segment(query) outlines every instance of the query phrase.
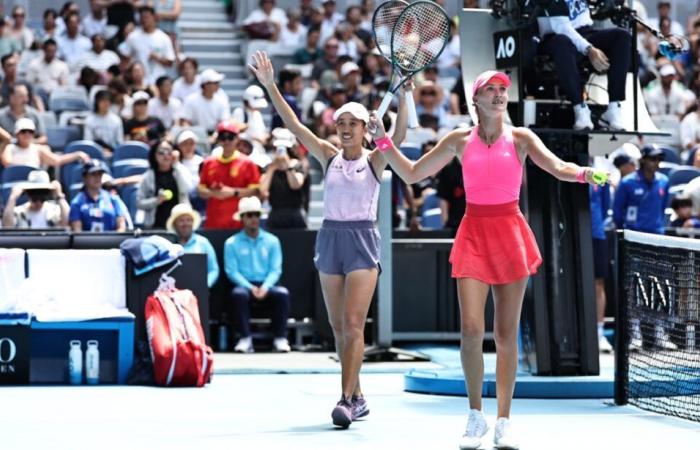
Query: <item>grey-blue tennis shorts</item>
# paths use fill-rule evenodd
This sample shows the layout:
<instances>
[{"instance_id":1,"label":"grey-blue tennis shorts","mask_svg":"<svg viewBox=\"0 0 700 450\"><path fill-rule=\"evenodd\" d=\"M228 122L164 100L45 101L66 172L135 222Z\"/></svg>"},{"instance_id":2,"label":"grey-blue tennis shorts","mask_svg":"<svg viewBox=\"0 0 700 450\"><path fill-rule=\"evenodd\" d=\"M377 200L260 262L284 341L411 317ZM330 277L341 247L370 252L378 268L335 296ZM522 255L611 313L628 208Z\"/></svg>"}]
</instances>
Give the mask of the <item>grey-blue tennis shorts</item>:
<instances>
[{"instance_id":1,"label":"grey-blue tennis shorts","mask_svg":"<svg viewBox=\"0 0 700 450\"><path fill-rule=\"evenodd\" d=\"M318 271L329 275L346 275L354 270L380 268L380 234L372 221L342 221L324 220L316 238L314 262Z\"/></svg>"}]
</instances>

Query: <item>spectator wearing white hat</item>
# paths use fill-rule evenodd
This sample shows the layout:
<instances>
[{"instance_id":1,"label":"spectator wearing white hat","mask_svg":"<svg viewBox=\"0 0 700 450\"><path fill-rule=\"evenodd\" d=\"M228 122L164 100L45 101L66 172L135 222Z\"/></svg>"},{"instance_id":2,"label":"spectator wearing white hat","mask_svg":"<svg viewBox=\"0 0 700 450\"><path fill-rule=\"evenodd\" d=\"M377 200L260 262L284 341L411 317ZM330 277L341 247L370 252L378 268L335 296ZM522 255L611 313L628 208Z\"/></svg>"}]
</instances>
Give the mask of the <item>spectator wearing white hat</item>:
<instances>
[{"instance_id":1,"label":"spectator wearing white hat","mask_svg":"<svg viewBox=\"0 0 700 450\"><path fill-rule=\"evenodd\" d=\"M273 346L276 351L289 352L290 348L286 338L287 334L287 319L289 315L290 305L289 291L284 287L277 285L281 276L283 255L280 240L272 234L260 228L260 219L262 208L260 200L256 197L246 197L241 200L235 219L242 222L244 229L227 239L224 245L224 265L226 275L235 286L232 292L233 307L237 330L241 336L235 348L235 352L250 353L254 352L249 322L251 306L268 304L272 311L272 326L274 335Z\"/></svg>"},{"instance_id":2,"label":"spectator wearing white hat","mask_svg":"<svg viewBox=\"0 0 700 450\"><path fill-rule=\"evenodd\" d=\"M125 121L124 128L125 133L128 139L140 141L152 146L161 141L165 135L166 129L163 123L159 118L149 115L148 110L149 94L143 91L137 91L132 96L132 107L133 111L132 118Z\"/></svg>"},{"instance_id":3,"label":"spectator wearing white hat","mask_svg":"<svg viewBox=\"0 0 700 450\"><path fill-rule=\"evenodd\" d=\"M170 129L174 124L179 122L183 112L183 105L179 99L172 97L172 91L173 81L169 76L165 75L158 78L155 83L158 93L158 95L150 99L148 103L148 114L160 119L166 129Z\"/></svg>"},{"instance_id":4,"label":"spectator wearing white hat","mask_svg":"<svg viewBox=\"0 0 700 450\"><path fill-rule=\"evenodd\" d=\"M199 213L193 209L189 204L183 203L177 205L173 208L167 221L166 228L177 235L177 243L183 246L185 253L207 254L207 284L210 289L217 281L220 273L215 251L209 240L205 237L195 232L199 227L201 223L201 217Z\"/></svg>"},{"instance_id":5,"label":"spectator wearing white hat","mask_svg":"<svg viewBox=\"0 0 700 450\"><path fill-rule=\"evenodd\" d=\"M14 127L16 142L11 144L7 145L2 153L2 163L5 167L16 165L30 166L39 169L43 166L49 166L58 167L79 160L86 162L90 160L89 156L85 153L81 151L69 153L61 155L54 154L48 146L34 143L33 138L36 128L34 122L30 119L25 117L17 120ZM1 139L5 140L6 136ZM5 134L4 131L0 135Z\"/></svg>"},{"instance_id":6,"label":"spectator wearing white hat","mask_svg":"<svg viewBox=\"0 0 700 450\"><path fill-rule=\"evenodd\" d=\"M185 168L189 179L190 191L196 193L196 189L199 184L199 173L201 165L204 160L203 157L196 153L196 147L199 140L197 136L193 131L186 129L179 133L176 137L176 145L179 152L180 161Z\"/></svg>"},{"instance_id":7,"label":"spectator wearing white hat","mask_svg":"<svg viewBox=\"0 0 700 450\"><path fill-rule=\"evenodd\" d=\"M141 62L145 66L148 83L153 84L157 78L167 74L168 69L174 64L176 58L171 39L168 35L157 27L157 17L153 7L145 5L139 8L141 26L129 34L125 42L119 46L120 52L125 56Z\"/></svg>"},{"instance_id":8,"label":"spectator wearing white hat","mask_svg":"<svg viewBox=\"0 0 700 450\"><path fill-rule=\"evenodd\" d=\"M220 122L229 120L230 116L230 108L228 100L217 94L224 76L212 69L205 69L200 76L200 81L201 91L188 96L184 103L183 116L180 121L182 126L200 126L206 129L209 134L212 134Z\"/></svg>"},{"instance_id":9,"label":"spectator wearing white hat","mask_svg":"<svg viewBox=\"0 0 700 450\"><path fill-rule=\"evenodd\" d=\"M60 183L56 181L50 182L48 172L37 170L29 173L27 182L15 185L6 204L2 219L3 228L27 228L32 229L55 228L67 228L68 222L69 206L62 191ZM26 194L28 198L27 202L17 207L17 201L22 194Z\"/></svg>"},{"instance_id":10,"label":"spectator wearing white hat","mask_svg":"<svg viewBox=\"0 0 700 450\"><path fill-rule=\"evenodd\" d=\"M262 175L260 181L260 190L263 197L269 200L271 208L266 225L267 229L275 229L290 228L303 229L307 227L303 211L304 199L304 193L303 189L308 173L296 156L295 151L297 144L296 138L287 128L278 128L273 131L274 140L272 144L275 149L275 156Z\"/></svg>"},{"instance_id":11,"label":"spectator wearing white hat","mask_svg":"<svg viewBox=\"0 0 700 450\"><path fill-rule=\"evenodd\" d=\"M103 149L105 156L111 155L115 148L124 141L124 134L123 123L121 119L118 115L111 111L112 101L110 92L106 90L100 90L95 94L93 111L86 118L84 129L84 139L93 141L100 145Z\"/></svg>"},{"instance_id":12,"label":"spectator wearing white hat","mask_svg":"<svg viewBox=\"0 0 700 450\"><path fill-rule=\"evenodd\" d=\"M695 100L695 95L689 90L684 87L681 83L677 81L677 73L672 64L668 63L661 66L659 70L660 80L655 86L645 91L645 99L648 111L652 118L656 116L671 115L682 116Z\"/></svg>"},{"instance_id":13,"label":"spectator wearing white hat","mask_svg":"<svg viewBox=\"0 0 700 450\"><path fill-rule=\"evenodd\" d=\"M244 91L243 98L243 106L235 108L232 114L232 118L238 122L247 125L246 134L250 137L257 140L262 143L267 141L269 134L268 129L264 121L261 110L268 107L268 103L265 97L265 94L261 87L255 85L251 85Z\"/></svg>"}]
</instances>

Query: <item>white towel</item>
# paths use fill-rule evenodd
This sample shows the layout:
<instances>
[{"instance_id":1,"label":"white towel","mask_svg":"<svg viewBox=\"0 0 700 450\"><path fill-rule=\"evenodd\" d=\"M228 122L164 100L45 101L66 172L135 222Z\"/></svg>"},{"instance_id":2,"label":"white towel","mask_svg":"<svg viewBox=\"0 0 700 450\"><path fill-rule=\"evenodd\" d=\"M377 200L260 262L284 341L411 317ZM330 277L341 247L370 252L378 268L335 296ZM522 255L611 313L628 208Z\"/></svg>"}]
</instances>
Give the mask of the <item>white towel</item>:
<instances>
[{"instance_id":1,"label":"white towel","mask_svg":"<svg viewBox=\"0 0 700 450\"><path fill-rule=\"evenodd\" d=\"M125 260L118 249L108 250L27 250L29 283L41 294L33 296L31 310L40 321L63 320L84 320L109 317L131 316L126 309Z\"/></svg>"},{"instance_id":2,"label":"white towel","mask_svg":"<svg viewBox=\"0 0 700 450\"><path fill-rule=\"evenodd\" d=\"M12 249L0 248L0 312L7 312L16 311L15 306L15 293L20 287L25 278L25 249Z\"/></svg>"}]
</instances>

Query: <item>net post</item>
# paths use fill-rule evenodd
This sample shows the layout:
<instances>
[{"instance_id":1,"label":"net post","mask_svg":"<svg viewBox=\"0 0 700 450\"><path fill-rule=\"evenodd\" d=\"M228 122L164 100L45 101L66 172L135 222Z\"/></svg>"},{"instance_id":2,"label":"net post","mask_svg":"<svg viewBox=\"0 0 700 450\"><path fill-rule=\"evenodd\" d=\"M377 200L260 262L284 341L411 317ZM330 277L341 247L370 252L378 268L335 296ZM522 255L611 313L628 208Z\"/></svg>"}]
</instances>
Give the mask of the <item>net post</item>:
<instances>
[{"instance_id":1,"label":"net post","mask_svg":"<svg viewBox=\"0 0 700 450\"><path fill-rule=\"evenodd\" d=\"M615 364L614 387L614 400L616 405L627 405L628 399L629 361L628 357L629 347L628 300L627 284L625 275L626 257L626 249L623 229L616 233L618 251L617 264L618 277L617 284L617 296L615 330Z\"/></svg>"}]
</instances>

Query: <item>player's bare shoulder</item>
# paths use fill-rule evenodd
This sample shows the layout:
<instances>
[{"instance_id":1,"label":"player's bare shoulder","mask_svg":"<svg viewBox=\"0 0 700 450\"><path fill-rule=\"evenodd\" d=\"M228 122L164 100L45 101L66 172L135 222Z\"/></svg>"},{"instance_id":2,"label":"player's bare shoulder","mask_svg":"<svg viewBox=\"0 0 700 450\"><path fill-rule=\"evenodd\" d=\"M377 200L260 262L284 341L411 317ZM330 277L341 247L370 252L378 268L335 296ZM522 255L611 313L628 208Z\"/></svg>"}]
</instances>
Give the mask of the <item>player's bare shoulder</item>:
<instances>
[{"instance_id":1,"label":"player's bare shoulder","mask_svg":"<svg viewBox=\"0 0 700 450\"><path fill-rule=\"evenodd\" d=\"M461 127L447 133L443 138L443 141L448 148L456 155L460 153L460 152L465 146L473 129L472 127Z\"/></svg>"}]
</instances>

